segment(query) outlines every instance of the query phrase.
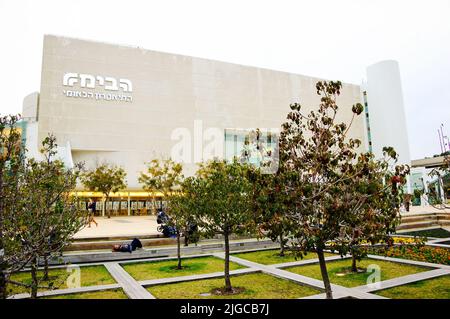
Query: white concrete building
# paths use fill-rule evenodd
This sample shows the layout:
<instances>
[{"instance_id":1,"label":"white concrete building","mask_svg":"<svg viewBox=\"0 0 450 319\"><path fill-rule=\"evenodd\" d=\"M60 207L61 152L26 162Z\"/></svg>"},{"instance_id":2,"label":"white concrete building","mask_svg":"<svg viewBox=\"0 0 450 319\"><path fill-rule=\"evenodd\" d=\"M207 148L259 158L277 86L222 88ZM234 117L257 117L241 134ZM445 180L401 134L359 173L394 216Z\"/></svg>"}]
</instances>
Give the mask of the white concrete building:
<instances>
[{"instance_id":1,"label":"white concrete building","mask_svg":"<svg viewBox=\"0 0 450 319\"><path fill-rule=\"evenodd\" d=\"M367 68L367 98L369 119L370 125L368 133L368 137L371 142L371 149L377 157L382 157L382 148L386 146L392 146L399 155L398 163L410 165L411 161L404 107L403 96L399 66L396 61L389 60L377 63L372 65Z\"/></svg>"},{"instance_id":2,"label":"white concrete building","mask_svg":"<svg viewBox=\"0 0 450 319\"><path fill-rule=\"evenodd\" d=\"M89 169L102 162L110 162L124 167L127 173L128 192L142 191L138 178L150 159L171 157L185 162L186 173L194 173L197 162L216 156L228 157L241 150L246 129L262 129L279 130L287 115L291 103L300 102L306 110L315 109L320 102L314 86L320 79L307 76L186 56L146 50L139 48L47 35L44 39L41 84L40 91L25 98L23 112L26 123L26 141L30 156L38 156L39 143L50 133L54 134L60 147L59 153L68 166L83 160ZM338 101L340 120L348 122L352 115L351 108L353 104L366 102L366 117L360 116L353 124L349 134L364 141L360 151L372 149L378 156L380 147L387 145L394 146L404 162L409 162L409 152L398 66L394 61L386 61L369 67L367 88L345 82Z\"/></svg>"}]
</instances>

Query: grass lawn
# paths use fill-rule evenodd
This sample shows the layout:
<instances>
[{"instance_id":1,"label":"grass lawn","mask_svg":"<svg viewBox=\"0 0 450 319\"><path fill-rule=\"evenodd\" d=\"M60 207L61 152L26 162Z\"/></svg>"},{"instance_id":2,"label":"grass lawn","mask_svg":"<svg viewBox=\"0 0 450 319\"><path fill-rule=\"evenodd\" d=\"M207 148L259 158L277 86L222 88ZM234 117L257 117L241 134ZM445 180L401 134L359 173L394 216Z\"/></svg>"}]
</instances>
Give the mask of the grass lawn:
<instances>
[{"instance_id":1,"label":"grass lawn","mask_svg":"<svg viewBox=\"0 0 450 319\"><path fill-rule=\"evenodd\" d=\"M327 268L331 283L347 287L354 287L367 284L367 278L374 272L345 273L351 269L351 258L347 258L342 260L327 262ZM372 259L364 259L358 263L358 267L366 269L369 265L374 264L379 266L381 271L381 280L386 280L407 275L429 270L431 269L428 268L385 261ZM322 280L319 264L316 264L285 268L288 271L317 279Z\"/></svg>"},{"instance_id":2,"label":"grass lawn","mask_svg":"<svg viewBox=\"0 0 450 319\"><path fill-rule=\"evenodd\" d=\"M375 292L375 294L394 299L450 299L450 276L444 276L435 278L416 282Z\"/></svg>"},{"instance_id":3,"label":"grass lawn","mask_svg":"<svg viewBox=\"0 0 450 319\"><path fill-rule=\"evenodd\" d=\"M153 286L146 289L157 298L162 299L237 299L290 299L302 297L321 293L320 290L306 286L303 286L290 281L265 274L260 273L231 276L231 282L234 287L244 287L246 290L239 294L226 296L210 295L211 289L224 287L224 278L202 280Z\"/></svg>"},{"instance_id":4,"label":"grass lawn","mask_svg":"<svg viewBox=\"0 0 450 319\"><path fill-rule=\"evenodd\" d=\"M107 290L90 292L71 294L61 295L41 298L44 299L128 299L128 298L122 289L110 289L112 290Z\"/></svg>"},{"instance_id":5,"label":"grass lawn","mask_svg":"<svg viewBox=\"0 0 450 319\"><path fill-rule=\"evenodd\" d=\"M181 276L219 272L224 270L224 260L215 257L207 256L209 257L187 258L182 260L183 269L179 270L176 269L177 263L177 259L166 261L153 261L133 263L128 263L120 265L134 278L139 281L142 280L146 280ZM246 268L235 263L230 262L230 270L234 270L242 268Z\"/></svg>"},{"instance_id":6,"label":"grass lawn","mask_svg":"<svg viewBox=\"0 0 450 319\"><path fill-rule=\"evenodd\" d=\"M406 235L422 237L429 237L442 238L446 238L450 237L450 232L442 228L437 228L433 229L421 230L417 231L405 232L399 233L402 235Z\"/></svg>"},{"instance_id":7,"label":"grass lawn","mask_svg":"<svg viewBox=\"0 0 450 319\"><path fill-rule=\"evenodd\" d=\"M279 251L278 249L270 250L266 250L251 252L246 252L234 254L231 255L233 256L244 259L254 262L266 265L290 262L298 260L302 260L301 258L295 259L294 255L290 252L286 252L285 256L281 257L278 255ZM303 260L317 258L317 254L312 252L304 256ZM325 257L331 256L335 256L335 254L325 253Z\"/></svg>"},{"instance_id":8,"label":"grass lawn","mask_svg":"<svg viewBox=\"0 0 450 319\"><path fill-rule=\"evenodd\" d=\"M105 267L101 265L97 266L88 266L80 267L80 274L81 286L87 286L111 284L116 283ZM67 288L66 280L71 273L66 271L66 268L49 269L49 281L41 281L40 286L47 286L53 282L53 286L58 289L63 289ZM11 280L27 284L31 283L31 272L19 272L21 273L16 273L11 276ZM29 288L9 284L7 287L9 296L14 294L30 292ZM38 277L42 279L43 271L38 271ZM39 291L50 290L48 289L39 289Z\"/></svg>"}]
</instances>

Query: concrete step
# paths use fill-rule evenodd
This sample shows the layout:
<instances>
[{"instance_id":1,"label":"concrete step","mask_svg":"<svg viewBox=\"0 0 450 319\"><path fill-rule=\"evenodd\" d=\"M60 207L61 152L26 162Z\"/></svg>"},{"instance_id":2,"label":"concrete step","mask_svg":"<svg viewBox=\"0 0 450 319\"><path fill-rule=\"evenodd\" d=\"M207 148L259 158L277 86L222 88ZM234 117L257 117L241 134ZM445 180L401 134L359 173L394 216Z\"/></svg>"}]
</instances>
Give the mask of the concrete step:
<instances>
[{"instance_id":1,"label":"concrete step","mask_svg":"<svg viewBox=\"0 0 450 319\"><path fill-rule=\"evenodd\" d=\"M89 251L112 250L113 245L129 243L135 238L139 239L144 247L151 247L171 245L176 245L176 238L169 238L165 237L161 234L152 234L144 236L136 235L125 236L107 237L83 238L75 238L71 245L65 248L64 251L70 252L75 251L79 252L82 251ZM202 239L203 244L204 243L214 242L223 238L219 235L206 239ZM242 236L232 235L229 240L243 240L253 238L250 236ZM184 237L181 237L182 244L184 244Z\"/></svg>"},{"instance_id":2,"label":"concrete step","mask_svg":"<svg viewBox=\"0 0 450 319\"><path fill-rule=\"evenodd\" d=\"M50 265L71 264L76 264L111 261L119 261L135 259L149 259L161 257L176 256L177 252L177 247L173 245L166 245L158 247L139 249L131 253L104 251L91 251L65 252L63 256L57 257L49 261ZM253 239L243 239L241 240L234 240L230 241L230 251L237 251L251 249L277 248L279 244L273 242L269 239L263 239L259 240ZM225 250L223 241L202 241L197 245L189 245L189 247L181 247L182 253L183 256L200 254L216 252Z\"/></svg>"},{"instance_id":3,"label":"concrete step","mask_svg":"<svg viewBox=\"0 0 450 319\"><path fill-rule=\"evenodd\" d=\"M158 234L136 235L131 235L133 234L127 235L116 236L98 237L77 237L72 240L75 242L93 242L114 241L123 241L132 240L137 237L141 240L145 239L164 238L163 234L158 233Z\"/></svg>"},{"instance_id":4,"label":"concrete step","mask_svg":"<svg viewBox=\"0 0 450 319\"><path fill-rule=\"evenodd\" d=\"M417 231L430 230L438 228L436 226L432 226L430 227L424 227L414 228L406 229L400 230L402 229L397 229L396 235L401 235L406 232L413 232ZM429 237L429 239L431 238L433 237ZM407 235L408 237L410 236L408 235Z\"/></svg>"},{"instance_id":5,"label":"concrete step","mask_svg":"<svg viewBox=\"0 0 450 319\"><path fill-rule=\"evenodd\" d=\"M427 214L415 214L407 215L409 214L404 214L401 216L402 220L410 220L419 218L424 219L450 219L450 214L446 213L429 213Z\"/></svg>"},{"instance_id":6,"label":"concrete step","mask_svg":"<svg viewBox=\"0 0 450 319\"><path fill-rule=\"evenodd\" d=\"M403 215L401 219L402 224L405 223L421 222L426 221L437 221L437 217L433 215L433 216L428 215L426 216L407 216L403 217Z\"/></svg>"},{"instance_id":7,"label":"concrete step","mask_svg":"<svg viewBox=\"0 0 450 319\"><path fill-rule=\"evenodd\" d=\"M397 228L397 230L411 229L416 228L438 227L441 225L436 221L420 221L418 222L404 223L400 224Z\"/></svg>"},{"instance_id":8,"label":"concrete step","mask_svg":"<svg viewBox=\"0 0 450 319\"><path fill-rule=\"evenodd\" d=\"M130 243L135 237L129 238L122 238L119 240L111 240L79 241L75 241L69 246L64 249L64 251L74 251L93 250L112 249L113 245L121 244L126 243ZM144 247L160 246L165 245L171 245L176 244L176 239L170 238L161 237L142 239L144 238L138 237Z\"/></svg>"},{"instance_id":9,"label":"concrete step","mask_svg":"<svg viewBox=\"0 0 450 319\"><path fill-rule=\"evenodd\" d=\"M397 230L420 229L438 227L450 225L450 214L445 212L430 212L428 213L414 213L408 214L408 213L401 215L401 224L397 228Z\"/></svg>"}]
</instances>

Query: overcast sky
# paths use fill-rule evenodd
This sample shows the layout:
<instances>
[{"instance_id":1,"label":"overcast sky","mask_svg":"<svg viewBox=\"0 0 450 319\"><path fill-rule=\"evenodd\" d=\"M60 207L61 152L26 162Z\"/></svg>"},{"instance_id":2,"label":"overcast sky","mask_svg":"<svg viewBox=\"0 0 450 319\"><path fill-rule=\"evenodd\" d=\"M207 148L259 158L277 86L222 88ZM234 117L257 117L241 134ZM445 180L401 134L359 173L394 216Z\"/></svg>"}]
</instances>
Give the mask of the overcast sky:
<instances>
[{"instance_id":1,"label":"overcast sky","mask_svg":"<svg viewBox=\"0 0 450 319\"><path fill-rule=\"evenodd\" d=\"M389 0L307 1L233 1L194 1L123 1L107 0L49 1L0 0L0 37L1 41L0 60L0 114L21 112L23 96L34 91L39 91L43 34L53 34L137 46L152 50L169 52L320 77L358 84L364 79L367 66L384 59L393 59L399 62L402 79L406 116L412 159L440 153L437 130L442 122L450 136L450 0L400 1Z\"/></svg>"}]
</instances>

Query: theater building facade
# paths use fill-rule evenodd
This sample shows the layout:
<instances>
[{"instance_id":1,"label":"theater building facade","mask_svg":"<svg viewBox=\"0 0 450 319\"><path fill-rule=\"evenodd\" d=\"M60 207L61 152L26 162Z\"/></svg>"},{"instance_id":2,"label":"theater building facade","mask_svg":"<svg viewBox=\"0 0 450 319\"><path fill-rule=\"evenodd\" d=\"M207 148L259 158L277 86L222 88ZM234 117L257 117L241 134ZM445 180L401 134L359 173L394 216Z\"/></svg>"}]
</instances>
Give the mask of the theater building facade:
<instances>
[{"instance_id":1,"label":"theater building facade","mask_svg":"<svg viewBox=\"0 0 450 319\"><path fill-rule=\"evenodd\" d=\"M39 157L40 142L50 133L56 136L58 144L58 155L69 167L82 160L88 169L105 162L121 166L126 170L128 188L112 196L110 207L119 214L146 214L154 210L150 194L144 192L138 181L140 173L146 169L146 163L155 158L170 158L183 162L186 176L194 173L198 162L216 157L229 158L241 152L246 135L251 129L260 128L265 134L269 147L286 117L291 103L300 102L306 111L316 108L320 100L314 87L319 78L174 54L153 51L140 48L56 36L46 35L44 39L40 90L25 97L23 105L24 133L29 157ZM409 161L409 154L398 65L393 61L383 61L368 68L367 82L361 85L345 83L338 99L340 120L348 122L352 115L351 108L354 103L365 104L365 114L354 121L349 136L363 140L361 151L371 150L380 155L382 146L389 145L399 148L403 163ZM399 131L393 135L384 127L391 125L385 111L394 112L397 117L395 124ZM84 197L101 197L101 195L85 191L79 184L78 195Z\"/></svg>"}]
</instances>

